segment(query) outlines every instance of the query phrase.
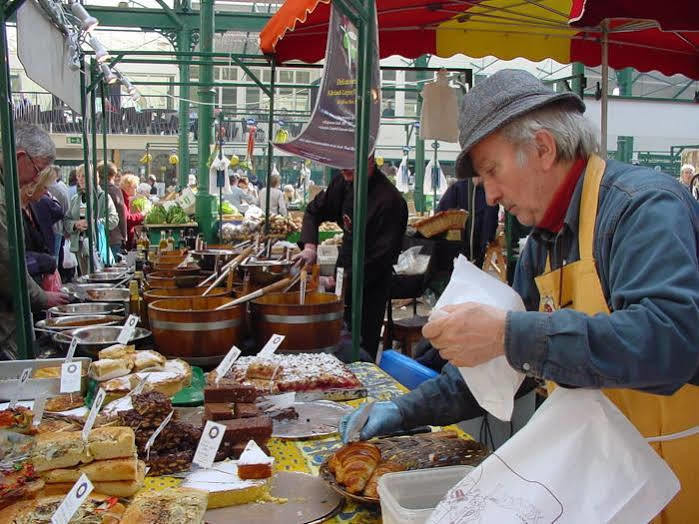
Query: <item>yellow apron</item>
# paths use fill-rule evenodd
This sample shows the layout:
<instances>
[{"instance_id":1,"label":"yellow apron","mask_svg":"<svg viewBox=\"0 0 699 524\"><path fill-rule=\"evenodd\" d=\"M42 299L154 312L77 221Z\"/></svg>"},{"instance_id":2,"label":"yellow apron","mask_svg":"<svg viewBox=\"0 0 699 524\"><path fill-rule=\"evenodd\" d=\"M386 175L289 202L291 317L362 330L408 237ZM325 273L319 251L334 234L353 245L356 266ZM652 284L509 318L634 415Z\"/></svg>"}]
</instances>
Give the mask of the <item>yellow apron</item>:
<instances>
[{"instance_id":1,"label":"yellow apron","mask_svg":"<svg viewBox=\"0 0 699 524\"><path fill-rule=\"evenodd\" d=\"M628 389L604 389L605 396L612 400L671 467L681 483L681 490L659 516L653 520L654 524L680 524L699 523L699 435L696 430L699 425L699 387L687 384L670 396L655 395ZM590 315L610 313L597 272L593 251L594 231L597 212L599 188L605 169L605 162L597 156L592 156L587 165L580 206L579 229L579 243L580 259L554 271L550 271L550 261L547 257L545 273L534 279L540 294L539 311L551 312L561 308L568 308ZM549 389L555 386L551 383Z\"/></svg>"}]
</instances>

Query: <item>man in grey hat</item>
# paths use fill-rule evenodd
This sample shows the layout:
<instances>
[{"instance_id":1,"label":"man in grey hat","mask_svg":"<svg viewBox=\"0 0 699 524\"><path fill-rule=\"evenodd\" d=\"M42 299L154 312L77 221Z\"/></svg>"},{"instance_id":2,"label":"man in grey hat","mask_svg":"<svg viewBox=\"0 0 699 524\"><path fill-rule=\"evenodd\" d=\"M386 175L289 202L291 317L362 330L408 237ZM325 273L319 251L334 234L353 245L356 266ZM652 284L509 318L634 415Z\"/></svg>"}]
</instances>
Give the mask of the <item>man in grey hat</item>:
<instances>
[{"instance_id":1,"label":"man in grey hat","mask_svg":"<svg viewBox=\"0 0 699 524\"><path fill-rule=\"evenodd\" d=\"M443 308L449 314L424 326L423 333L450 363L443 374L396 401L376 404L361 436L365 438L427 423L443 425L467 418L471 409L467 387L454 367L474 367L504 354L512 367L530 376L571 387L603 389L646 438L664 436L662 449L656 448L677 474L683 488L664 512L672 522L699 521L699 507L689 498L692 488L696 494L699 463L699 409L699 233L699 205L670 177L652 170L599 158L596 133L584 115L585 105L573 92L555 93L524 71L502 70L475 86L463 99L460 115L460 143L463 150L457 160L457 172L481 178L489 205L501 204L523 224L535 227L517 265L514 287L524 300L527 312L510 312L472 302Z\"/></svg>"}]
</instances>

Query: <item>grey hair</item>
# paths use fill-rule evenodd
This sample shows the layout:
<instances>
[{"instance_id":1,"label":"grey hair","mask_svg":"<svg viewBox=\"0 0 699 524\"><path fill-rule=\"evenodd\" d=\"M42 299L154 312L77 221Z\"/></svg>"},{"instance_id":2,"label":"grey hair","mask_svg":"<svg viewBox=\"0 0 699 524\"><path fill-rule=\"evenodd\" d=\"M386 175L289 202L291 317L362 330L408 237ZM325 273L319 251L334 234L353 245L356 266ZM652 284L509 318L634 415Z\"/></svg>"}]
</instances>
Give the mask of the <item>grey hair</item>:
<instances>
[{"instance_id":1,"label":"grey hair","mask_svg":"<svg viewBox=\"0 0 699 524\"><path fill-rule=\"evenodd\" d=\"M683 164L680 170L681 173L685 171L689 171L693 177L694 173L695 175L695 169L693 165L691 164Z\"/></svg>"},{"instance_id":2,"label":"grey hair","mask_svg":"<svg viewBox=\"0 0 699 524\"><path fill-rule=\"evenodd\" d=\"M15 149L24 151L32 157L44 158L50 162L54 162L56 155L56 148L54 143L48 133L43 129L35 125L19 122L15 122L14 126L15 142Z\"/></svg>"},{"instance_id":3,"label":"grey hair","mask_svg":"<svg viewBox=\"0 0 699 524\"><path fill-rule=\"evenodd\" d=\"M579 157L587 157L594 153L598 153L600 149L597 130L594 124L568 103L554 103L527 113L509 123L500 130L501 134L518 148L517 157L520 165L524 165L526 157L524 151L526 147L532 145L537 132L541 130L547 130L553 135L556 145L556 161L563 161L573 160Z\"/></svg>"}]
</instances>

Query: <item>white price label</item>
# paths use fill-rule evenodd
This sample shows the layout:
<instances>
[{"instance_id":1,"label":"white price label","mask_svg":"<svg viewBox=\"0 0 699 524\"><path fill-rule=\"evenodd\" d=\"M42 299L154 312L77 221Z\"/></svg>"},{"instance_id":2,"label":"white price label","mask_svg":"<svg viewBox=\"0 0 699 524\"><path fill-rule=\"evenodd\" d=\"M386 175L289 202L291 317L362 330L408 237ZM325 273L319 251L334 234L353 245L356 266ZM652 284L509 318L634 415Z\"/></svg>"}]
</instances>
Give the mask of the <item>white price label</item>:
<instances>
[{"instance_id":1,"label":"white price label","mask_svg":"<svg viewBox=\"0 0 699 524\"><path fill-rule=\"evenodd\" d=\"M82 431L82 440L87 441L90 431L91 431L98 413L100 410L106 396L105 389L99 388L95 397L90 411Z\"/></svg>"},{"instance_id":2,"label":"white price label","mask_svg":"<svg viewBox=\"0 0 699 524\"><path fill-rule=\"evenodd\" d=\"M82 366L80 362L66 362L61 365L60 393L70 393L80 391L81 385Z\"/></svg>"},{"instance_id":3,"label":"white price label","mask_svg":"<svg viewBox=\"0 0 699 524\"><path fill-rule=\"evenodd\" d=\"M135 314L131 314L128 318L121 331L117 339L117 342L124 345L128 344L132 337L136 327L139 321L139 317Z\"/></svg>"},{"instance_id":4,"label":"white price label","mask_svg":"<svg viewBox=\"0 0 699 524\"><path fill-rule=\"evenodd\" d=\"M335 293L338 298L342 295L343 288L344 272L344 268L338 267L336 272L335 285Z\"/></svg>"},{"instance_id":5,"label":"white price label","mask_svg":"<svg viewBox=\"0 0 699 524\"><path fill-rule=\"evenodd\" d=\"M79 507L87 498L93 490L93 485L85 474L82 474L58 507L51 519L51 524L68 524Z\"/></svg>"},{"instance_id":6,"label":"white price label","mask_svg":"<svg viewBox=\"0 0 699 524\"><path fill-rule=\"evenodd\" d=\"M145 448L147 455L147 460L149 460L150 449L154 443L156 439L163 429L165 428L172 418L175 410L171 410L171 411L149 438L145 444Z\"/></svg>"},{"instance_id":7,"label":"white price label","mask_svg":"<svg viewBox=\"0 0 699 524\"><path fill-rule=\"evenodd\" d=\"M234 345L227 354L215 370L216 377L215 379L215 383L218 384L221 378L225 376L228 372L233 364L238 358L241 354L241 350Z\"/></svg>"},{"instance_id":8,"label":"white price label","mask_svg":"<svg viewBox=\"0 0 699 524\"><path fill-rule=\"evenodd\" d=\"M260 358L265 358L270 356L274 354L285 338L285 335L274 334L256 356Z\"/></svg>"},{"instance_id":9,"label":"white price label","mask_svg":"<svg viewBox=\"0 0 699 524\"><path fill-rule=\"evenodd\" d=\"M19 382L8 405L8 409L13 409L21 398L24 387L32 372L32 368L24 368L20 376Z\"/></svg>"},{"instance_id":10,"label":"white price label","mask_svg":"<svg viewBox=\"0 0 699 524\"><path fill-rule=\"evenodd\" d=\"M140 379L136 387L127 394L127 396L134 396L140 394L143 390L148 380L148 374L144 374Z\"/></svg>"},{"instance_id":11,"label":"white price label","mask_svg":"<svg viewBox=\"0 0 699 524\"><path fill-rule=\"evenodd\" d=\"M77 337L72 337L71 340L69 348L64 362L68 363L72 362L78 343L78 341Z\"/></svg>"},{"instance_id":12,"label":"white price label","mask_svg":"<svg viewBox=\"0 0 699 524\"><path fill-rule=\"evenodd\" d=\"M47 398L47 392L42 392L39 396L34 399L32 410L34 414L32 424L35 428L39 426L43 417L46 402Z\"/></svg>"},{"instance_id":13,"label":"white price label","mask_svg":"<svg viewBox=\"0 0 699 524\"><path fill-rule=\"evenodd\" d=\"M192 462L204 468L211 468L225 433L225 426L215 422L207 421L203 431Z\"/></svg>"}]
</instances>

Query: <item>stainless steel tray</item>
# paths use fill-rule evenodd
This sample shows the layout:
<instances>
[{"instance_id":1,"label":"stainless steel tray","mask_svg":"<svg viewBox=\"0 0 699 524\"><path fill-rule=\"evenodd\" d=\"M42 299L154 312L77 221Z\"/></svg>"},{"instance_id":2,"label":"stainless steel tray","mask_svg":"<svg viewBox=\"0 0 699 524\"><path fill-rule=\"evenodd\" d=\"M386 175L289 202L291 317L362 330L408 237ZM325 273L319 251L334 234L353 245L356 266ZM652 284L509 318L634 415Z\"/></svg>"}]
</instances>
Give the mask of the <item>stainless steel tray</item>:
<instances>
[{"instance_id":1,"label":"stainless steel tray","mask_svg":"<svg viewBox=\"0 0 699 524\"><path fill-rule=\"evenodd\" d=\"M52 317L57 316L70 316L94 314L119 314L123 315L125 309L122 304L115 303L93 302L91 303L81 303L67 304L53 307L48 310L48 314Z\"/></svg>"},{"instance_id":2,"label":"stainless steel tray","mask_svg":"<svg viewBox=\"0 0 699 524\"><path fill-rule=\"evenodd\" d=\"M95 325L113 325L124 321L123 316L98 314L96 315L58 316L38 321L35 325L37 330L54 331L62 331ZM82 325L76 324L76 322L90 322Z\"/></svg>"},{"instance_id":3,"label":"stainless steel tray","mask_svg":"<svg viewBox=\"0 0 699 524\"><path fill-rule=\"evenodd\" d=\"M299 415L297 419L274 420L272 437L291 439L299 439L326 436L337 432L340 420L345 415L353 411L352 407L329 401L320 400L313 402L295 402L294 407Z\"/></svg>"},{"instance_id":4,"label":"stainless steel tray","mask_svg":"<svg viewBox=\"0 0 699 524\"><path fill-rule=\"evenodd\" d=\"M53 337L54 342L66 348L70 345L71 337L78 337L78 344L76 352L80 354L85 354L96 357L99 350L103 349L111 345L116 344L119 333L121 332L122 326L92 326L56 333ZM129 344L139 345L151 337L151 331L138 327L136 327Z\"/></svg>"},{"instance_id":5,"label":"stainless steel tray","mask_svg":"<svg viewBox=\"0 0 699 524\"><path fill-rule=\"evenodd\" d=\"M0 400L11 400L13 394L16 390L21 373L26 368L38 369L48 367L60 367L64 359L54 358L56 359L42 359L22 360L4 361L0 363ZM25 383L20 400L32 400L45 391L49 397L60 395L60 377L55 378L31 378ZM89 357L74 358L74 362L80 362L86 373L91 361ZM80 394L84 395L88 381L87 374L82 377Z\"/></svg>"},{"instance_id":6,"label":"stainless steel tray","mask_svg":"<svg viewBox=\"0 0 699 524\"><path fill-rule=\"evenodd\" d=\"M129 290L124 288L98 289L88 289L85 290L86 297L89 301L104 302L117 302L122 303L128 301L130 296Z\"/></svg>"}]
</instances>

